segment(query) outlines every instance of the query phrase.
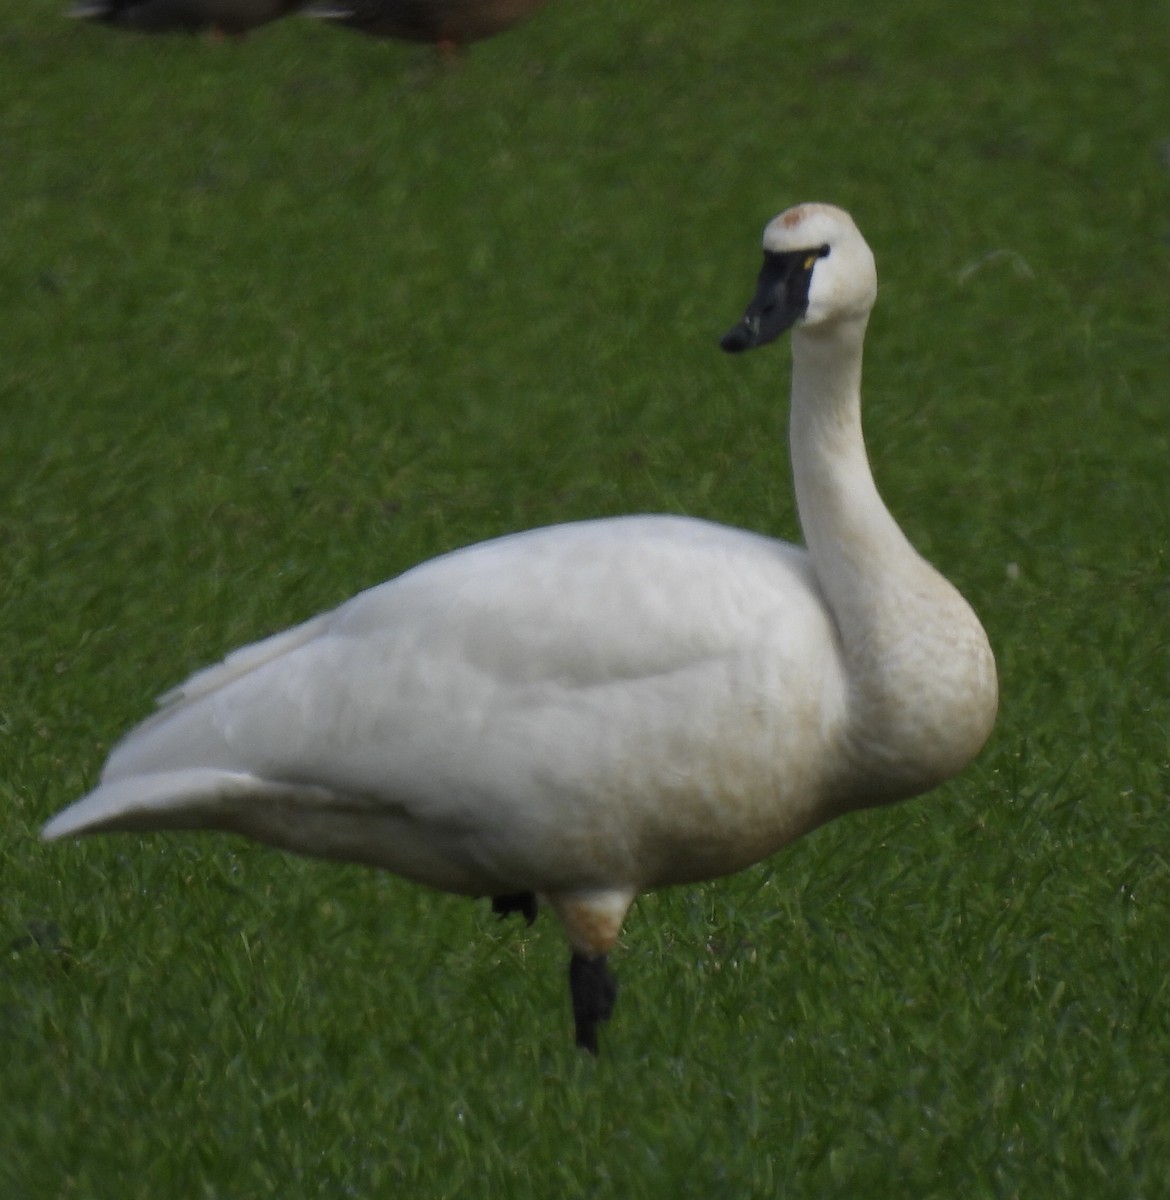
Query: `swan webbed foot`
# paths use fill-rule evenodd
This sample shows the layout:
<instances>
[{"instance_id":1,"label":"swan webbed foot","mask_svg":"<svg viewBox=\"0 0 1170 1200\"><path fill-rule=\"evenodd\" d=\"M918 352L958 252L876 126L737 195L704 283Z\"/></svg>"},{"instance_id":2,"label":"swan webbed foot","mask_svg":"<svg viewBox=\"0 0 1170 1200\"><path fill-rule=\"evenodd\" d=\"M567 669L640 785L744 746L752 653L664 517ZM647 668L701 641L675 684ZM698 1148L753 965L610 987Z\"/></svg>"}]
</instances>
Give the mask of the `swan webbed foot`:
<instances>
[{"instance_id":1,"label":"swan webbed foot","mask_svg":"<svg viewBox=\"0 0 1170 1200\"><path fill-rule=\"evenodd\" d=\"M616 1002L617 982L606 968L606 954L591 959L574 952L569 965L569 980L575 1026L575 1038L577 1046L595 1055L599 1052L597 1029L599 1024L610 1019Z\"/></svg>"},{"instance_id":2,"label":"swan webbed foot","mask_svg":"<svg viewBox=\"0 0 1170 1200\"><path fill-rule=\"evenodd\" d=\"M534 892L519 892L492 897L491 910L502 919L515 912L519 912L524 918L528 926L534 925L538 911L538 901Z\"/></svg>"}]
</instances>

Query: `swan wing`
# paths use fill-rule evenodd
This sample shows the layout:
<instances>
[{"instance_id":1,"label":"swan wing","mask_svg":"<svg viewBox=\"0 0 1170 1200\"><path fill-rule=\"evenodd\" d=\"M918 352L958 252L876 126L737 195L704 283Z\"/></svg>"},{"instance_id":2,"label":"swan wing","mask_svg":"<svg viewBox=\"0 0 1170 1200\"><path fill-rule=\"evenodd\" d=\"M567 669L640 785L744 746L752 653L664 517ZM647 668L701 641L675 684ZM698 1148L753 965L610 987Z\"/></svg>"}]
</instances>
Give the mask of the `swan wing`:
<instances>
[{"instance_id":1,"label":"swan wing","mask_svg":"<svg viewBox=\"0 0 1170 1200\"><path fill-rule=\"evenodd\" d=\"M623 869L645 876L645 842L653 835L677 840L678 810L666 821L648 811L668 792L707 797L689 839L718 838L697 828L725 781L753 773L786 735L807 739L827 718L823 710L785 712L786 696L825 698L826 689L804 687L795 676L834 677L835 639L804 555L785 543L702 522L668 517L635 517L554 527L498 539L435 559L310 621L236 652L166 695L165 707L114 747L97 790L49 824L46 837L106 828L223 827L303 852L364 859L454 890L482 891L512 879L552 878L562 868L576 881Z\"/></svg>"}]
</instances>

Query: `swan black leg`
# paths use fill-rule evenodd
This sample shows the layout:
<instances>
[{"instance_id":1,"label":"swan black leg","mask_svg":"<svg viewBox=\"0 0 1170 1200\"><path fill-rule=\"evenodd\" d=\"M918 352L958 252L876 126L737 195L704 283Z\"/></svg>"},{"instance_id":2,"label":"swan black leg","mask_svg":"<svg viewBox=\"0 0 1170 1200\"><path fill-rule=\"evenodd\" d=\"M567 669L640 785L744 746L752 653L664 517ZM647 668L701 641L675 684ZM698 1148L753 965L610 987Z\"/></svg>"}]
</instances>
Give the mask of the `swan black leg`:
<instances>
[{"instance_id":1,"label":"swan black leg","mask_svg":"<svg viewBox=\"0 0 1170 1200\"><path fill-rule=\"evenodd\" d=\"M606 968L606 955L601 955L592 959L574 952L569 965L569 979L576 1034L576 1045L596 1055L598 1051L597 1026L611 1017L616 1000L617 984Z\"/></svg>"},{"instance_id":2,"label":"swan black leg","mask_svg":"<svg viewBox=\"0 0 1170 1200\"><path fill-rule=\"evenodd\" d=\"M521 913L530 927L535 922L538 910L538 901L534 892L522 892L496 896L492 898L492 912L499 915L501 919L514 912Z\"/></svg>"}]
</instances>

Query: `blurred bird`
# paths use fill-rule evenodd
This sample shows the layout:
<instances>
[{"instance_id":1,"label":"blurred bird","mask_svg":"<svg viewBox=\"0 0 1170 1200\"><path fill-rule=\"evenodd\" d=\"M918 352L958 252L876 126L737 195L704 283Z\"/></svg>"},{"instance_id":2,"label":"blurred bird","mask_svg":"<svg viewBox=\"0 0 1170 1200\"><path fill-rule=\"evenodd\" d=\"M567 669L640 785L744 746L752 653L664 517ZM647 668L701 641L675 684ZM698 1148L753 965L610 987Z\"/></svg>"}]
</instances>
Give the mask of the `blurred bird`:
<instances>
[{"instance_id":1,"label":"blurred bird","mask_svg":"<svg viewBox=\"0 0 1170 1200\"><path fill-rule=\"evenodd\" d=\"M444 54L455 54L466 44L496 35L522 22L546 4L549 0L321 0L304 8L304 14L378 37L435 44Z\"/></svg>"},{"instance_id":2,"label":"blurred bird","mask_svg":"<svg viewBox=\"0 0 1170 1200\"><path fill-rule=\"evenodd\" d=\"M302 5L305 0L81 0L68 11L70 17L92 20L146 33L197 32L208 30L219 36L244 34L249 30L281 18Z\"/></svg>"}]
</instances>

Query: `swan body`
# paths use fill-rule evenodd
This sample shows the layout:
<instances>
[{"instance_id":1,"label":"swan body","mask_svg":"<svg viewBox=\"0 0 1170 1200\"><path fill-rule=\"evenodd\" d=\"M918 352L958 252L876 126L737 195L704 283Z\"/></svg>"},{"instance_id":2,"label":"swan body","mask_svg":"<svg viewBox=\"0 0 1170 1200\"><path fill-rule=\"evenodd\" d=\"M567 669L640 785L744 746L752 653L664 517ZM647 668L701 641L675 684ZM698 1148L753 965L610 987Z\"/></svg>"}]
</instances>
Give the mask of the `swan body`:
<instances>
[{"instance_id":1,"label":"swan body","mask_svg":"<svg viewBox=\"0 0 1170 1200\"><path fill-rule=\"evenodd\" d=\"M722 344L731 352L763 344L793 326L790 442L804 548L742 530L677 516L632 516L555 526L502 537L433 559L290 630L238 651L161 698L161 709L114 747L96 789L45 825L44 838L114 830L215 829L239 833L298 853L368 863L442 890L494 897L496 910L534 915L539 895L559 916L573 951L570 980L579 1044L596 1051L596 1027L612 1010L615 987L604 965L633 897L643 890L707 879L744 868L838 814L924 792L961 771L990 735L998 703L994 660L982 626L960 594L913 550L877 494L861 437L859 389L864 328L877 290L872 255L847 213L808 203L769 223L756 298Z\"/></svg>"},{"instance_id":2,"label":"swan body","mask_svg":"<svg viewBox=\"0 0 1170 1200\"><path fill-rule=\"evenodd\" d=\"M279 19L298 7L305 0L81 0L68 12L70 16L98 21L147 33L196 32L209 29L221 34L242 34L253 28Z\"/></svg>"},{"instance_id":3,"label":"swan body","mask_svg":"<svg viewBox=\"0 0 1170 1200\"><path fill-rule=\"evenodd\" d=\"M305 10L307 15L374 36L417 42L433 43L449 50L496 35L522 22L546 4L549 0L326 0L311 5Z\"/></svg>"}]
</instances>

